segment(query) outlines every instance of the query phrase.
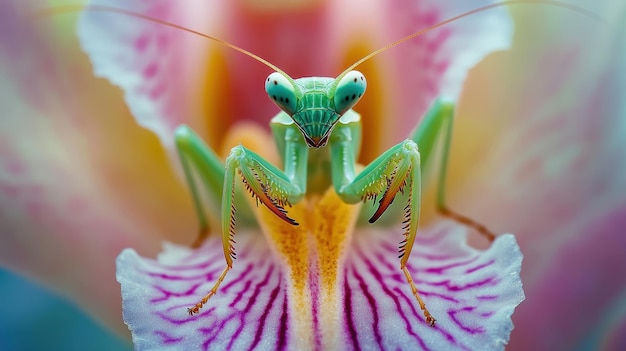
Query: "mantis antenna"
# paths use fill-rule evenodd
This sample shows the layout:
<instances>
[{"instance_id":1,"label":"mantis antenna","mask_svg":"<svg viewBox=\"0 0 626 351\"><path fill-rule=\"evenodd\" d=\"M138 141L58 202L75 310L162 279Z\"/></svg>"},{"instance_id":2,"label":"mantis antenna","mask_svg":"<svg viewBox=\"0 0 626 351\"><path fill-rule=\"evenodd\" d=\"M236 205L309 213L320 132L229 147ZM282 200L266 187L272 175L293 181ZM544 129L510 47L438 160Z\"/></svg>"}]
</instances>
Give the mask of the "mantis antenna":
<instances>
[{"instance_id":1,"label":"mantis antenna","mask_svg":"<svg viewBox=\"0 0 626 351\"><path fill-rule=\"evenodd\" d=\"M56 7L40 9L32 13L33 17L40 18L66 13L70 13L84 11L114 13L138 18L181 30L210 40L241 53L263 64L286 77L294 85L294 80L282 70L275 65L255 54L242 48L216 37L170 22L132 11L104 5L66 5ZM380 48L370 53L357 61L346 69L337 77L337 81L361 64L370 59L398 45L445 25L463 18L497 7L513 5L548 5L567 9L579 13L597 21L606 24L603 18L588 9L578 6L559 1L551 0L511 0L485 5L449 18L399 39Z\"/></svg>"},{"instance_id":2,"label":"mantis antenna","mask_svg":"<svg viewBox=\"0 0 626 351\"><path fill-rule=\"evenodd\" d=\"M398 45L445 25L463 18L497 7L513 5L533 5L538 4L554 6L570 10L581 14L602 23L606 24L603 18L591 11L585 8L563 2L550 0L509 0L490 4L479 7L449 18L399 39L380 48L368 54L354 63L342 72L337 78L338 81L346 74L370 59Z\"/></svg>"},{"instance_id":3,"label":"mantis antenna","mask_svg":"<svg viewBox=\"0 0 626 351\"><path fill-rule=\"evenodd\" d=\"M104 5L66 5L61 6L37 10L33 13L33 17L38 18L43 18L60 14L85 11L111 13L115 13L145 20L181 30L210 40L241 53L265 65L288 78L292 84L294 83L292 78L277 66L257 55L249 51L221 39L177 24L149 16L136 12Z\"/></svg>"}]
</instances>

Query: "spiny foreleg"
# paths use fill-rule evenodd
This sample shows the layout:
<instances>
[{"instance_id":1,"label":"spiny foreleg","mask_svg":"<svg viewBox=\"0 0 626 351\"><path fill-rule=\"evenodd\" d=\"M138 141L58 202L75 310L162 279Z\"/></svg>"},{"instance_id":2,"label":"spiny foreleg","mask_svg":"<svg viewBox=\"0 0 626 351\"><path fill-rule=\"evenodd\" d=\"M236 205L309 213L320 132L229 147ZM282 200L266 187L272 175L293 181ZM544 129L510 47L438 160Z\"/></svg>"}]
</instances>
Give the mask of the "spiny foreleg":
<instances>
[{"instance_id":1,"label":"spiny foreleg","mask_svg":"<svg viewBox=\"0 0 626 351\"><path fill-rule=\"evenodd\" d=\"M190 315L196 314L210 298L216 294L218 288L231 268L236 255L234 244L236 215L235 190L235 179L239 177L246 188L259 204L260 202L281 219L292 225L299 225L296 221L289 217L284 207L291 206L290 202L299 199L302 195L301 189L290 182L284 173L266 161L257 154L241 146L236 146L231 151L225 162L224 184L223 188L221 212L222 232L222 242L226 266L217 281L208 294L203 297L200 302L188 309Z\"/></svg>"},{"instance_id":2,"label":"spiny foreleg","mask_svg":"<svg viewBox=\"0 0 626 351\"><path fill-rule=\"evenodd\" d=\"M397 194L409 190L408 202L405 207L403 224L404 238L399 247L400 268L404 273L413 293L419 304L427 323L434 326L436 320L431 315L421 297L406 264L414 243L418 227L420 208L421 180L420 157L417 144L411 140L405 140L385 152L371 163L349 183L337 190L339 196L347 202L364 201L375 199L380 196L377 209L370 219L370 223L375 222L386 210L394 200ZM349 153L350 150L337 150L343 154ZM343 146L349 147L348 143Z\"/></svg>"}]
</instances>

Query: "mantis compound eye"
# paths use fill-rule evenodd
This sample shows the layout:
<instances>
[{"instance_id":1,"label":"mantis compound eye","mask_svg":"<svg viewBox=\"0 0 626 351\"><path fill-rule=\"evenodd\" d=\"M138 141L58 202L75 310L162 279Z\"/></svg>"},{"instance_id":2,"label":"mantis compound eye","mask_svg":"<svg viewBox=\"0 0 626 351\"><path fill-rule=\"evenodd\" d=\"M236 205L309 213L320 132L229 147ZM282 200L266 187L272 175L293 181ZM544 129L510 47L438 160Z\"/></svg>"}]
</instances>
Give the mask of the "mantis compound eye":
<instances>
[{"instance_id":1,"label":"mantis compound eye","mask_svg":"<svg viewBox=\"0 0 626 351\"><path fill-rule=\"evenodd\" d=\"M334 97L335 109L337 113L342 114L351 108L360 100L366 89L367 84L364 75L358 71L351 71L341 78L341 79L337 84Z\"/></svg>"},{"instance_id":2,"label":"mantis compound eye","mask_svg":"<svg viewBox=\"0 0 626 351\"><path fill-rule=\"evenodd\" d=\"M296 111L296 99L297 99L295 87L282 73L274 72L268 76L265 82L265 87L266 91L269 96L279 108L291 116Z\"/></svg>"}]
</instances>

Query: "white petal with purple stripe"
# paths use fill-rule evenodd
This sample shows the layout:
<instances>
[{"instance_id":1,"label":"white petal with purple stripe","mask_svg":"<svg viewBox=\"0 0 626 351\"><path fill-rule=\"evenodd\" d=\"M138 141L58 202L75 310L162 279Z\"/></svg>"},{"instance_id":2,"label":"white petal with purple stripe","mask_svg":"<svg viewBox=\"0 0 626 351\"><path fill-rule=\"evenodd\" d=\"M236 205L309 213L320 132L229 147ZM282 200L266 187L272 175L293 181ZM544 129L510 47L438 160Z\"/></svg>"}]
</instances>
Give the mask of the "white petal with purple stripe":
<instances>
[{"instance_id":1,"label":"white petal with purple stripe","mask_svg":"<svg viewBox=\"0 0 626 351\"><path fill-rule=\"evenodd\" d=\"M249 232L238 235L238 259L216 295L211 299L199 315L190 317L186 310L207 293L224 266L220 240L212 236L199 251L168 244L164 250L157 261L140 257L134 250L127 249L118 257L118 280L121 284L124 309L124 319L131 329L135 346L139 350L162 349L171 350L212 349L294 349L309 345L313 349L325 345L334 345L342 349L424 349L499 350L504 348L512 329L511 314L524 297L519 276L522 257L513 235L500 235L488 250L480 251L467 246L464 229L454 224L441 224L435 228L419 233L409 264L409 268L430 311L438 319L435 328L428 326L399 268L397 253L398 231L362 230L355 232L346 251L344 262L339 269L338 290L341 297L333 303L315 297L315 287L309 295L312 311L298 310L291 305L289 269L261 233ZM330 335L303 335L303 329L293 325L298 316L310 314L314 319L325 311L340 311L336 331ZM316 330L328 330L323 326L315 326Z\"/></svg>"}]
</instances>

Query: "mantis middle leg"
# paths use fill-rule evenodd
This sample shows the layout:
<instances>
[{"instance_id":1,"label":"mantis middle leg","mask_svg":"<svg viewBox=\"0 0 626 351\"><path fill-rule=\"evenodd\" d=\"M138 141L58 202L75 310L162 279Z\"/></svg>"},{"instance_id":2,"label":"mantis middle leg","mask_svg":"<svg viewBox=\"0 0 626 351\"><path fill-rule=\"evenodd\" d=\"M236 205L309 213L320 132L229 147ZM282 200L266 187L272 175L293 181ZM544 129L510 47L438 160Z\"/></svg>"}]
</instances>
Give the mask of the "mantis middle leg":
<instances>
[{"instance_id":1,"label":"mantis middle leg","mask_svg":"<svg viewBox=\"0 0 626 351\"><path fill-rule=\"evenodd\" d=\"M441 99L437 99L428 111L418 127L409 138L414 141L420 146L420 153L422 157L422 168L423 170L432 164L432 156L436 147L437 143L441 142L442 149L437 179L437 211L442 215L450 218L462 224L472 227L491 242L495 239L495 235L491 232L483 225L473 220L450 209L445 200L445 185L454 121L454 104Z\"/></svg>"}]
</instances>

